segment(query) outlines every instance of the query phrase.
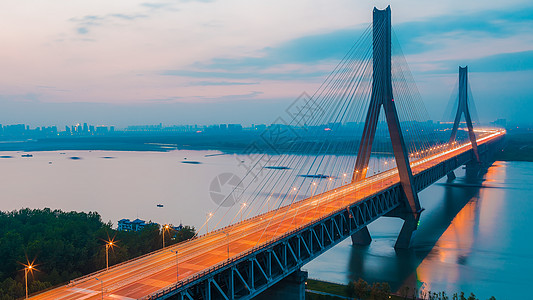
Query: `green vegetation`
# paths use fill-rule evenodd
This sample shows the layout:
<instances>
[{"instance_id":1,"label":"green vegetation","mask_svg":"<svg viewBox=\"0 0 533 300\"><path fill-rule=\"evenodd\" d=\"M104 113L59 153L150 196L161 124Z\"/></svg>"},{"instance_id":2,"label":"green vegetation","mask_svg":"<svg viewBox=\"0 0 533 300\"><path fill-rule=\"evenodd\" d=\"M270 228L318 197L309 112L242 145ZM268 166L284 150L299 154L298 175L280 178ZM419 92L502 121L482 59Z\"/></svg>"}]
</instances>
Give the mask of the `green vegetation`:
<instances>
[{"instance_id":1,"label":"green vegetation","mask_svg":"<svg viewBox=\"0 0 533 300\"><path fill-rule=\"evenodd\" d=\"M327 282L311 279L306 280L306 289L310 290L323 292L341 296L348 297L348 295L346 292L346 286L344 285ZM310 293L306 293L306 299L310 300L333 299L340 299L337 297L323 295L319 295Z\"/></svg>"},{"instance_id":2,"label":"green vegetation","mask_svg":"<svg viewBox=\"0 0 533 300\"><path fill-rule=\"evenodd\" d=\"M159 224L149 224L142 230L138 232L126 232L113 230L110 223L103 223L99 214L95 212L66 212L47 209L25 209L9 212L0 212L0 300L13 299L24 296L24 265L33 262L38 270L28 274L28 287L30 294L68 281L77 277L105 268L105 242L112 239L117 245L109 250L109 266L162 248L162 238ZM165 232L165 244L170 245L186 240L194 236L195 232L193 227L185 226L182 230L175 232Z\"/></svg>"},{"instance_id":3,"label":"green vegetation","mask_svg":"<svg viewBox=\"0 0 533 300\"><path fill-rule=\"evenodd\" d=\"M392 294L388 283L384 282L382 283L376 282L371 285L362 279L348 283L348 285L343 285L316 280L308 279L306 283L306 289L308 290L328 293L333 295L322 295L308 291L306 294L306 299L313 300L334 300L350 298L350 299L383 300L387 299L398 300L412 299L421 300L480 300L472 293L467 297L464 292L456 293L449 297L445 292L418 291L405 286L396 293ZM494 296L487 300L497 300ZM333 296L338 295L339 297Z\"/></svg>"}]
</instances>

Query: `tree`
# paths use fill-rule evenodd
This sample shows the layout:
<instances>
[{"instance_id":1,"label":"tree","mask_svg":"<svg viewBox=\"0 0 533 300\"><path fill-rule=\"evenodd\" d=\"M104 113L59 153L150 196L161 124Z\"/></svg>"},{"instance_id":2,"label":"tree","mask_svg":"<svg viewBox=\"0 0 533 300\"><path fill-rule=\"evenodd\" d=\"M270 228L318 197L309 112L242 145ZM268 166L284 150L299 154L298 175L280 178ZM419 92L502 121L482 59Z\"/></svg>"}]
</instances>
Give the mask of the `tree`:
<instances>
[{"instance_id":1,"label":"tree","mask_svg":"<svg viewBox=\"0 0 533 300\"><path fill-rule=\"evenodd\" d=\"M407 286L403 286L400 290L401 297L404 297L402 298L407 299L407 296L408 298L410 288Z\"/></svg>"},{"instance_id":2,"label":"tree","mask_svg":"<svg viewBox=\"0 0 533 300\"><path fill-rule=\"evenodd\" d=\"M370 293L370 287L368 283L362 279L360 278L354 285L354 291L353 295L357 298L361 299L363 298L367 298Z\"/></svg>"},{"instance_id":3,"label":"tree","mask_svg":"<svg viewBox=\"0 0 533 300\"><path fill-rule=\"evenodd\" d=\"M377 283L373 283L373 284L370 291L370 298L376 300L387 300L390 295L390 288L389 284L385 282L383 283L375 282Z\"/></svg>"},{"instance_id":4,"label":"tree","mask_svg":"<svg viewBox=\"0 0 533 300\"><path fill-rule=\"evenodd\" d=\"M175 237L175 242L177 243L188 240L195 236L196 232L195 233L195 228L190 226L184 226L181 230L177 231Z\"/></svg>"},{"instance_id":5,"label":"tree","mask_svg":"<svg viewBox=\"0 0 533 300\"><path fill-rule=\"evenodd\" d=\"M480 299L476 298L475 294L471 293L470 292L470 296L466 299L469 300L478 300Z\"/></svg>"},{"instance_id":6,"label":"tree","mask_svg":"<svg viewBox=\"0 0 533 300\"><path fill-rule=\"evenodd\" d=\"M350 281L347 285L345 291L346 289L346 292L347 296L353 298L355 295L355 286L353 281Z\"/></svg>"}]
</instances>

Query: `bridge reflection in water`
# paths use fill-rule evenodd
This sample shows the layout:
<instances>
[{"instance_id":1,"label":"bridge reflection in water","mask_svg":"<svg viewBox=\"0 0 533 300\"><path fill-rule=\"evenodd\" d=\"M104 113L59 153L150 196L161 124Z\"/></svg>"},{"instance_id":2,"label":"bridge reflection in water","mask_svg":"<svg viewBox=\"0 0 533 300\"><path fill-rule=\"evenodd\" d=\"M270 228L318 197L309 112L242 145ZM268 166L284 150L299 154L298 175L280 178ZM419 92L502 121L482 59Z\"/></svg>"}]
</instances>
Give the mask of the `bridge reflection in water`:
<instances>
[{"instance_id":1,"label":"bridge reflection in water","mask_svg":"<svg viewBox=\"0 0 533 300\"><path fill-rule=\"evenodd\" d=\"M491 265L490 269L504 268L502 261L497 259L492 260L488 258L494 253L482 253L484 248L489 248L507 241L498 240L498 236L494 234L496 227L501 226L499 216L504 208L504 190L500 189L501 179L505 177L506 163L496 163L484 173L477 176L473 174L466 175L463 171L458 172L458 177L452 184L443 179L420 193L421 200L427 209L426 214L422 216L415 243L412 249L392 249L397 233L398 221L390 218L382 218L369 226L375 240L369 247L353 246L347 242L305 267L317 277L342 282L361 278L369 282L389 282L394 292L405 286L410 287L411 293L414 287L421 291L460 291L482 293L487 293L486 298L491 296L490 292L495 290L487 283L482 283L479 277L484 277L482 270L487 269L487 260ZM343 261L346 251L350 252L348 269L346 274Z\"/></svg>"}]
</instances>

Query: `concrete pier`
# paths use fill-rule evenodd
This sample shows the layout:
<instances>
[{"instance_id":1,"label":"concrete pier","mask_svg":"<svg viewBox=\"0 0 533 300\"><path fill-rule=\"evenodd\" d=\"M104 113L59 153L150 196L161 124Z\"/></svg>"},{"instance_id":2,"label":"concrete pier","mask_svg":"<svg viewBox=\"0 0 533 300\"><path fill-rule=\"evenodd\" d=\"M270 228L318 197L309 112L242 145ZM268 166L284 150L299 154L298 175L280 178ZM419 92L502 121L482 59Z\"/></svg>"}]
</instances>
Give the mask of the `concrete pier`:
<instances>
[{"instance_id":1,"label":"concrete pier","mask_svg":"<svg viewBox=\"0 0 533 300\"><path fill-rule=\"evenodd\" d=\"M263 300L305 300L305 283L308 277L308 271L297 270L282 280L252 299Z\"/></svg>"},{"instance_id":2,"label":"concrete pier","mask_svg":"<svg viewBox=\"0 0 533 300\"><path fill-rule=\"evenodd\" d=\"M372 239L367 226L365 226L351 236L352 241L353 245L363 246L367 246L371 244Z\"/></svg>"}]
</instances>

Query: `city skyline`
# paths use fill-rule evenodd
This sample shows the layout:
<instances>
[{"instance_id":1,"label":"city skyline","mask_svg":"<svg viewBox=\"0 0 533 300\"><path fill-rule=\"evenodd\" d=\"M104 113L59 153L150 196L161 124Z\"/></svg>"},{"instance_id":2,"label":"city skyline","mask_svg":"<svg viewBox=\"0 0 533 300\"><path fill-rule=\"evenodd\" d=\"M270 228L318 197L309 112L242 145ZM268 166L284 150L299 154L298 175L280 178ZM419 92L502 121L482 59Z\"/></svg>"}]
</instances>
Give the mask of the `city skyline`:
<instances>
[{"instance_id":1,"label":"city skyline","mask_svg":"<svg viewBox=\"0 0 533 300\"><path fill-rule=\"evenodd\" d=\"M0 82L0 118L4 124L26 123L32 126L43 126L56 122L60 126L82 120L97 124L136 125L164 122L168 124L244 123L270 123L302 92L313 93L370 21L370 9L375 5L382 8L390 3L383 1L351 3L347 1L325 2L321 1L282 3L198 1L127 1L110 5L106 2L80 2L75 5L65 5L60 1L48 3L8 1L1 21L4 28L12 28L2 36L6 47L0 48L0 65L5 67ZM431 118L437 120L453 91L458 65L470 65L472 92L485 122L503 118L519 123L528 121L527 111L533 108L529 100L533 61L532 6L526 1L499 2L469 3L454 1L426 6L417 1L390 4L394 9L394 29Z\"/></svg>"}]
</instances>

